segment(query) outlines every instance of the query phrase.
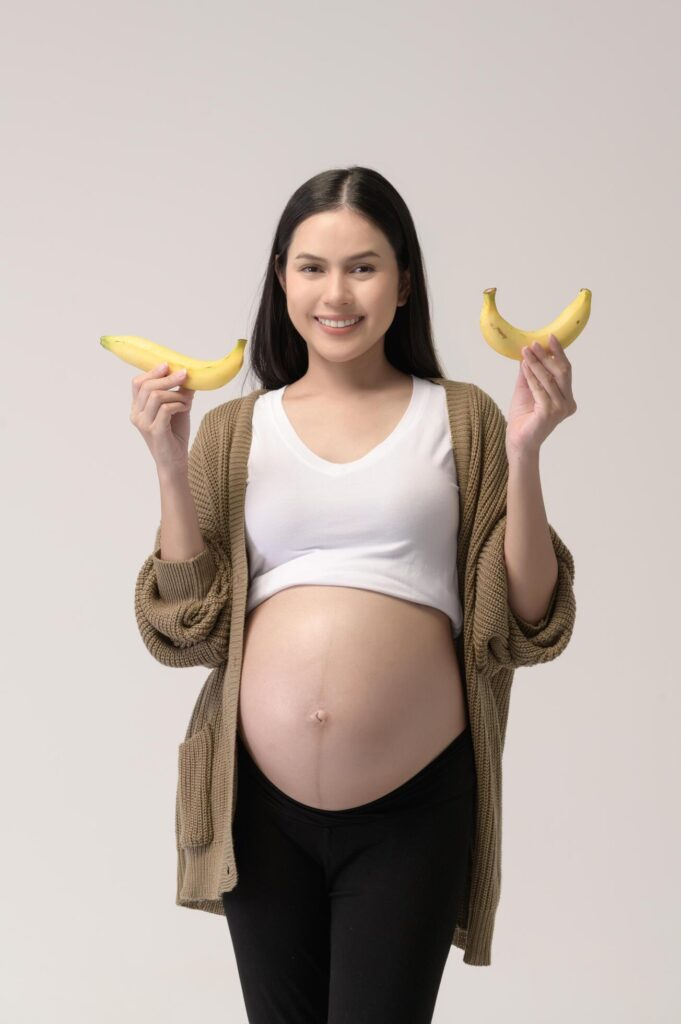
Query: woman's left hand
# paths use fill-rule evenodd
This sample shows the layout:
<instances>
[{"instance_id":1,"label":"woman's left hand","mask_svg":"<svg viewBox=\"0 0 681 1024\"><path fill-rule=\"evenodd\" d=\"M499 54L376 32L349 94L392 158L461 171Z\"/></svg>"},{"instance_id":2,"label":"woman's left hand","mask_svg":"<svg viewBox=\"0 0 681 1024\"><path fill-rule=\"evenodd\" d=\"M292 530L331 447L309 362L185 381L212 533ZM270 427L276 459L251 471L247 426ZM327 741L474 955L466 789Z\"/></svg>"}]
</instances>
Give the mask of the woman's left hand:
<instances>
[{"instance_id":1,"label":"woman's left hand","mask_svg":"<svg viewBox=\"0 0 681 1024\"><path fill-rule=\"evenodd\" d=\"M550 335L550 352L545 351L538 341L532 347L523 349L523 354L507 421L506 440L506 450L508 456L538 452L542 443L558 424L576 411L577 407L572 391L572 367L562 347L554 335Z\"/></svg>"}]
</instances>

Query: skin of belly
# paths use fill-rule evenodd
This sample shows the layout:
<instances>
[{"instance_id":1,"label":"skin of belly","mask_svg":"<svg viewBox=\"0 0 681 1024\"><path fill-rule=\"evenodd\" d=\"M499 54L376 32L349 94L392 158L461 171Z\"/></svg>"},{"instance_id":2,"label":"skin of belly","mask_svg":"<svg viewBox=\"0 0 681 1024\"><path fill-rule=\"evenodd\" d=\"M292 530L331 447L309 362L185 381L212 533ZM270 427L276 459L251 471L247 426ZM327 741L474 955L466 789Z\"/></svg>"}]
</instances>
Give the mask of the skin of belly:
<instances>
[{"instance_id":1,"label":"skin of belly","mask_svg":"<svg viewBox=\"0 0 681 1024\"><path fill-rule=\"evenodd\" d=\"M239 735L259 768L281 791L310 806L332 810L359 806L381 796L402 784L437 756L467 725L466 704L449 617L438 609L367 590L347 587L303 585L285 588L253 609L246 620L238 719Z\"/></svg>"}]
</instances>

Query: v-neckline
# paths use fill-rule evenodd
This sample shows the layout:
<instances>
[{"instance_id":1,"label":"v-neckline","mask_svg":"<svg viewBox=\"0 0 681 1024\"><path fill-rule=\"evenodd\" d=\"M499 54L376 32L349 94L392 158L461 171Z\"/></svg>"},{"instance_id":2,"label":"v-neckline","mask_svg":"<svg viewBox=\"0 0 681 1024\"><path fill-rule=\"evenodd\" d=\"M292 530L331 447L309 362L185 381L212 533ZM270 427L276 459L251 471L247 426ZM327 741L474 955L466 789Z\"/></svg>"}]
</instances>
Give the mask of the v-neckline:
<instances>
[{"instance_id":1,"label":"v-neckline","mask_svg":"<svg viewBox=\"0 0 681 1024\"><path fill-rule=\"evenodd\" d=\"M370 465L389 451L409 427L422 407L424 393L421 380L411 373L412 383L412 392L410 400L400 419L388 436L359 458L348 462L338 463L327 460L315 453L305 444L297 433L284 408L283 397L288 384L272 392L271 412L280 433L289 446L308 466L331 475L341 475Z\"/></svg>"}]
</instances>

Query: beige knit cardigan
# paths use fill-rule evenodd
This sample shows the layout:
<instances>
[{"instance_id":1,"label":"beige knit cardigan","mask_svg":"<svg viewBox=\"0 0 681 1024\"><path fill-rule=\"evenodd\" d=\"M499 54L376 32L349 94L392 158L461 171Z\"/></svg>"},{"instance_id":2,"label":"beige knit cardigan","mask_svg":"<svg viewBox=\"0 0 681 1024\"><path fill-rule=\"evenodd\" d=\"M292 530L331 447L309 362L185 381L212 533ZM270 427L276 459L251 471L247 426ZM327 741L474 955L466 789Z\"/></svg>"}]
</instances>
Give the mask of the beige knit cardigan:
<instances>
[{"instance_id":1,"label":"beige knit cardigan","mask_svg":"<svg viewBox=\"0 0 681 1024\"><path fill-rule=\"evenodd\" d=\"M161 560L159 523L153 550L139 571L135 587L135 615L143 642L155 659L170 667L206 666L212 669L200 692L183 741L179 744L176 807L177 905L224 915L221 892L231 890L239 883L232 831L238 786L235 746L247 595L249 579L244 520L246 481L255 400L269 389L261 388L210 409L203 417L189 453L189 481L205 545L204 551L186 561ZM564 650L572 634L576 613L573 557L551 525L549 531L558 563L558 578L545 617L536 625L519 618L508 605L504 549L508 465L505 448L506 419L492 398L475 384L436 377L426 378L445 388L458 485L459 515L457 571L464 627L456 642L475 754L477 789L474 841L452 944L464 950L464 963L490 966L494 923L501 890L502 762L511 686L515 668L551 661Z\"/></svg>"}]
</instances>

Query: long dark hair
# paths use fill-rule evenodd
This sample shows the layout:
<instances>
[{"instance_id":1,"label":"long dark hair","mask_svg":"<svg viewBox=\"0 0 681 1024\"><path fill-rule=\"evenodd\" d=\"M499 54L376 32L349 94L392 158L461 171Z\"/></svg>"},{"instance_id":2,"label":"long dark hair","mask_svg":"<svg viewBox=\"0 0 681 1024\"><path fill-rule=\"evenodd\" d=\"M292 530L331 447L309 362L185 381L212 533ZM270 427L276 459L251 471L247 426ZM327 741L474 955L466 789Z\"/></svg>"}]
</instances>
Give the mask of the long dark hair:
<instances>
[{"instance_id":1,"label":"long dark hair","mask_svg":"<svg viewBox=\"0 0 681 1024\"><path fill-rule=\"evenodd\" d=\"M285 273L289 246L297 226L309 216L346 207L370 220L384 233L394 250L400 272L410 269L410 291L406 304L397 307L394 320L385 334L385 356L397 370L423 378L446 376L439 363L433 340L428 295L421 250L412 217L402 197L386 178L373 169L358 166L323 171L303 183L292 195L283 211L276 229L265 275L259 307L245 355L250 357L251 368L260 382L257 386L272 390L294 382L304 375L308 366L307 345L291 321L287 311L286 295L275 272L275 255L279 254L278 263L281 273Z\"/></svg>"}]
</instances>

